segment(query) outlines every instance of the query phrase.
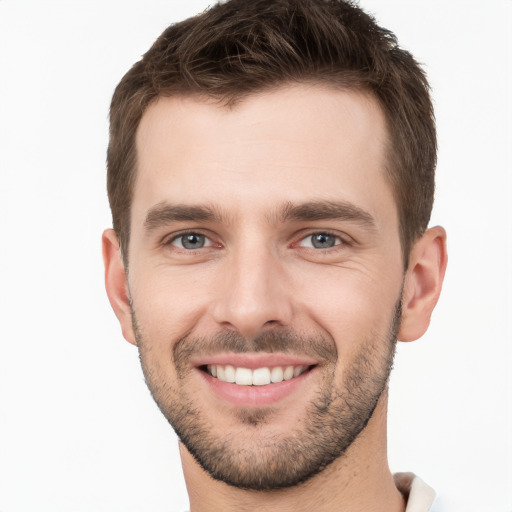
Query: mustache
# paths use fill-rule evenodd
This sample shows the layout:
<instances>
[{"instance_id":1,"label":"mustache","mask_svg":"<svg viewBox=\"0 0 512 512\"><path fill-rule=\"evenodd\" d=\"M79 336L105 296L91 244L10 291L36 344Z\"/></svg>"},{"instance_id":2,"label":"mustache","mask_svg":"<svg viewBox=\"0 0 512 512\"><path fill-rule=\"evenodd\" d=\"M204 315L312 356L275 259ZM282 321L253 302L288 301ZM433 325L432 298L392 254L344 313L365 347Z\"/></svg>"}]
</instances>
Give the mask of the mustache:
<instances>
[{"instance_id":1,"label":"mustache","mask_svg":"<svg viewBox=\"0 0 512 512\"><path fill-rule=\"evenodd\" d=\"M321 336L309 336L290 330L269 330L249 339L234 331L223 331L208 337L200 337L188 335L180 339L173 347L173 354L175 363L178 368L186 366L191 356L199 354L206 355L213 355L224 352L235 353L256 353L260 352L269 353L283 353L304 356L308 356L321 361L336 361L338 352L333 338Z\"/></svg>"}]
</instances>

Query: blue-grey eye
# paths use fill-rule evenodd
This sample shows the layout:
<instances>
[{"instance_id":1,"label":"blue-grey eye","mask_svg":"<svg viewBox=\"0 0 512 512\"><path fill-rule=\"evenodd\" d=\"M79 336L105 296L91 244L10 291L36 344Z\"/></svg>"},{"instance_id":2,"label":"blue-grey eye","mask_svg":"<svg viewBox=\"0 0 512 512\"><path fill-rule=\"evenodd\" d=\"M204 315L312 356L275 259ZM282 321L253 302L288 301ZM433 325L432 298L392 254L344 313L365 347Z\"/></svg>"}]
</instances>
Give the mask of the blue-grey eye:
<instances>
[{"instance_id":1,"label":"blue-grey eye","mask_svg":"<svg viewBox=\"0 0 512 512\"><path fill-rule=\"evenodd\" d=\"M189 250L195 250L200 249L208 245L208 241L207 237L201 234L195 233L190 233L179 236L172 243L177 246Z\"/></svg>"},{"instance_id":2,"label":"blue-grey eye","mask_svg":"<svg viewBox=\"0 0 512 512\"><path fill-rule=\"evenodd\" d=\"M338 243L339 237L326 233L316 233L311 235L310 239L312 247L319 249L325 249L334 247Z\"/></svg>"}]
</instances>

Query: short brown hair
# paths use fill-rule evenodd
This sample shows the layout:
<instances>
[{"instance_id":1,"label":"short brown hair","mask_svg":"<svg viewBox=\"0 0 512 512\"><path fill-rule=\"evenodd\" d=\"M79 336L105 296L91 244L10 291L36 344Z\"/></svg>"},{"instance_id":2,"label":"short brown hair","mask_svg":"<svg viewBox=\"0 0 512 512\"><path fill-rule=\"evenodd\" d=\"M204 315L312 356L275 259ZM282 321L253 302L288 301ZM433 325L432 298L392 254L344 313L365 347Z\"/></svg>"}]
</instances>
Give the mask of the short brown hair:
<instances>
[{"instance_id":1,"label":"short brown hair","mask_svg":"<svg viewBox=\"0 0 512 512\"><path fill-rule=\"evenodd\" d=\"M136 131L147 107L159 97L177 95L200 95L215 98L229 106L249 94L291 83L312 83L325 84L342 89L356 89L370 93L377 99L386 117L389 134L387 168L399 214L401 241L405 265L413 243L425 230L429 222L433 201L437 146L433 110L426 76L411 54L400 48L393 33L377 25L374 19L349 0L230 0L215 5L199 15L168 27L143 57L125 75L115 90L110 109L110 139L107 158L108 172L108 194L113 217L113 226L120 240L123 257L127 265L131 205L137 158L135 144Z\"/></svg>"}]
</instances>

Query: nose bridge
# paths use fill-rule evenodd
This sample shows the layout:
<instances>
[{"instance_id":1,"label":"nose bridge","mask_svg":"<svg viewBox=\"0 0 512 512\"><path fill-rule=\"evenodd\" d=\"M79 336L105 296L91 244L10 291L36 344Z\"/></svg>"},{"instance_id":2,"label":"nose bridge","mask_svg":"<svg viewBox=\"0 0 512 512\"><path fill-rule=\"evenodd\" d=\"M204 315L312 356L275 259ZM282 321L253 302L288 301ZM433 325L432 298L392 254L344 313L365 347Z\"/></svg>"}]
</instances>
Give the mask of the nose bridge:
<instances>
[{"instance_id":1,"label":"nose bridge","mask_svg":"<svg viewBox=\"0 0 512 512\"><path fill-rule=\"evenodd\" d=\"M220 278L222 284L219 289L214 308L215 322L236 330L241 334L247 337L251 337L257 334L263 327L271 325L288 325L291 318L292 308L289 292L285 282L285 277L278 253L265 243L257 243L253 240L241 244L233 250L226 260L223 274Z\"/></svg>"}]
</instances>

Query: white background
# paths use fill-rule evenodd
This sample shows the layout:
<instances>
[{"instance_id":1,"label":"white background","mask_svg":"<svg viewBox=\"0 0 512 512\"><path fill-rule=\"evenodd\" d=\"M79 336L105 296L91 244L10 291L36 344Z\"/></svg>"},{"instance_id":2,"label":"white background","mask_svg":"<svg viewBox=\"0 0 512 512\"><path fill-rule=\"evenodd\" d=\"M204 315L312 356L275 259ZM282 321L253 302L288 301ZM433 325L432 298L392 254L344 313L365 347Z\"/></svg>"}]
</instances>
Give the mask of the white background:
<instances>
[{"instance_id":1,"label":"white background","mask_svg":"<svg viewBox=\"0 0 512 512\"><path fill-rule=\"evenodd\" d=\"M174 434L151 400L139 368L136 349L124 341L104 293L100 241L101 230L111 224L105 188L105 155L107 140L107 113L111 94L119 79L169 23L203 10L209 1L92 1L0 0L0 512L116 512L180 511L188 506ZM362 0L363 7L376 14L380 23L396 32L402 44L424 63L433 85L440 142L437 200L432 222L444 225L449 233L450 260L444 290L428 334L418 342L400 345L391 386L389 449L392 471L413 470L436 489L451 512L512 512L512 397L511 264L512 260L511 67L512 1L490 0L483 2Z\"/></svg>"}]
</instances>

